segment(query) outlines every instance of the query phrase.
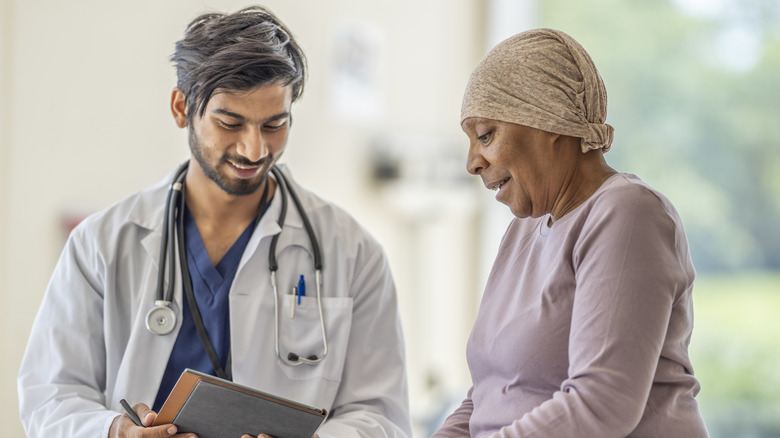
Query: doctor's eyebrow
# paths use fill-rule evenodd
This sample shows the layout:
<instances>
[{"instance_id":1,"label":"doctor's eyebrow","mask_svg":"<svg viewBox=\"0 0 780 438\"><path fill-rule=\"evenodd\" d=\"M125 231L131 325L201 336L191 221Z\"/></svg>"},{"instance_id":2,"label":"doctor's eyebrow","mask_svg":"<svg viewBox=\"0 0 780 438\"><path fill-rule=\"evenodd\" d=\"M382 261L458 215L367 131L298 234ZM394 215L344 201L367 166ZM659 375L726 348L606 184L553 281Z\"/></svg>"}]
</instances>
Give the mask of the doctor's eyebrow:
<instances>
[{"instance_id":1,"label":"doctor's eyebrow","mask_svg":"<svg viewBox=\"0 0 780 438\"><path fill-rule=\"evenodd\" d=\"M217 108L212 111L212 113L224 115L238 120L244 122L250 122L245 116L222 108ZM258 123L267 123L286 118L289 118L290 114L289 112L284 112L272 116L265 119Z\"/></svg>"}]
</instances>

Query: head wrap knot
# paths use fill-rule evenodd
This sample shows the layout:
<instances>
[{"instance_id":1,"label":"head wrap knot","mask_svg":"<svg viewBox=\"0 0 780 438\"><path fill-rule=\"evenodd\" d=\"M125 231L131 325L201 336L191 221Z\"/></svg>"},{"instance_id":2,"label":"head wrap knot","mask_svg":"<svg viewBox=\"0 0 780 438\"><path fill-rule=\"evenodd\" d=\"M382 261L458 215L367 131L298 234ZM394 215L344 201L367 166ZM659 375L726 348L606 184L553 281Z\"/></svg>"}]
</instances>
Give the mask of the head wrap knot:
<instances>
[{"instance_id":1,"label":"head wrap knot","mask_svg":"<svg viewBox=\"0 0 780 438\"><path fill-rule=\"evenodd\" d=\"M501 42L482 59L470 77L464 96L461 112L461 122L470 117L485 118L518 124L553 133L581 138L581 148L583 152L601 148L605 152L609 150L614 136L614 128L606 123L607 99L606 89L593 61L581 45L564 32L552 29L535 29L520 33Z\"/></svg>"},{"instance_id":2,"label":"head wrap knot","mask_svg":"<svg viewBox=\"0 0 780 438\"><path fill-rule=\"evenodd\" d=\"M614 137L614 129L610 124L596 123L588 123L586 136L582 139L581 146L583 152L596 149L603 148L605 152L609 150Z\"/></svg>"}]
</instances>

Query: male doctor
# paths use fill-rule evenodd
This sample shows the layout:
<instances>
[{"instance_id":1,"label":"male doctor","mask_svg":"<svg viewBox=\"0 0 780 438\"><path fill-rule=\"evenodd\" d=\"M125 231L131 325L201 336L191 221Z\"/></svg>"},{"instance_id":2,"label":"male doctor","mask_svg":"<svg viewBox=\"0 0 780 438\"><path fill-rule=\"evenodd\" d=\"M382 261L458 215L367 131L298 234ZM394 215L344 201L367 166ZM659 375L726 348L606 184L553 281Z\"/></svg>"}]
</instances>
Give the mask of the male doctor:
<instances>
[{"instance_id":1,"label":"male doctor","mask_svg":"<svg viewBox=\"0 0 780 438\"><path fill-rule=\"evenodd\" d=\"M184 368L225 375L240 384L329 411L329 417L317 433L321 437L405 437L411 435L403 342L393 279L382 247L346 213L296 184L286 169L275 175L271 169L284 151L292 119L290 106L302 94L306 67L304 55L289 30L267 8L251 7L232 14L204 14L190 23L172 58L179 78L171 98L171 109L177 126L188 129L191 157L187 168L81 222L70 236L54 272L34 324L18 378L21 418L29 437L180 437L174 424L140 428L121 410L120 399L128 399L146 427L150 425ZM168 218L176 224L167 239L175 249L163 264L166 199L174 175L182 175L185 202ZM165 288L173 271L172 316L146 319L159 298L158 272ZM322 254L322 329L316 289L313 241L318 241ZM277 258L278 300L272 289L269 256ZM195 306L189 303L181 284L191 282ZM280 225L280 212L286 202L286 217ZM314 236L307 232L305 215L309 218ZM302 206L296 209L293 191ZM204 328L207 340L198 336Z\"/></svg>"}]
</instances>

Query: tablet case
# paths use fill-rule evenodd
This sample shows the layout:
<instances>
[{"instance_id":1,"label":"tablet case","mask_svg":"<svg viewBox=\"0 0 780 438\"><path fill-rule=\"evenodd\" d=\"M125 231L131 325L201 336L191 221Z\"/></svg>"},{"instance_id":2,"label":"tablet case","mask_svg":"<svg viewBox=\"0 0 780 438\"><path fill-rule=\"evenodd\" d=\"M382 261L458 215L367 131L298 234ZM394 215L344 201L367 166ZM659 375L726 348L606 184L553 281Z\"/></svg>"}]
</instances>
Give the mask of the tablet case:
<instances>
[{"instance_id":1,"label":"tablet case","mask_svg":"<svg viewBox=\"0 0 780 438\"><path fill-rule=\"evenodd\" d=\"M178 427L179 433L192 432L203 438L239 437L243 434L257 435L263 433L279 438L311 438L327 416L325 409L317 409L251 389L210 375L188 369L183 372L160 411L154 425L173 423Z\"/></svg>"}]
</instances>

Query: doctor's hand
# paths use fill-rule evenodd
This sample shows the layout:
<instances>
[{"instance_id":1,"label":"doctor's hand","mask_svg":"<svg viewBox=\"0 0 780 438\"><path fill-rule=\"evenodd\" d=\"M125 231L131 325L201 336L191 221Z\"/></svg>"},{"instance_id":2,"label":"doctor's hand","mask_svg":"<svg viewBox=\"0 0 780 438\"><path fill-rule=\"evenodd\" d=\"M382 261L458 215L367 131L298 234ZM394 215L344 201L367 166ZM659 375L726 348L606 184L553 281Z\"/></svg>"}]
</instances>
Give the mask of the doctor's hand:
<instances>
[{"instance_id":1,"label":"doctor's hand","mask_svg":"<svg viewBox=\"0 0 780 438\"><path fill-rule=\"evenodd\" d=\"M171 424L150 427L158 415L142 402L133 406L133 409L141 420L144 427L137 426L127 414L123 414L115 418L109 431L108 438L197 438L197 435L190 433L178 434L176 426Z\"/></svg>"}]
</instances>

